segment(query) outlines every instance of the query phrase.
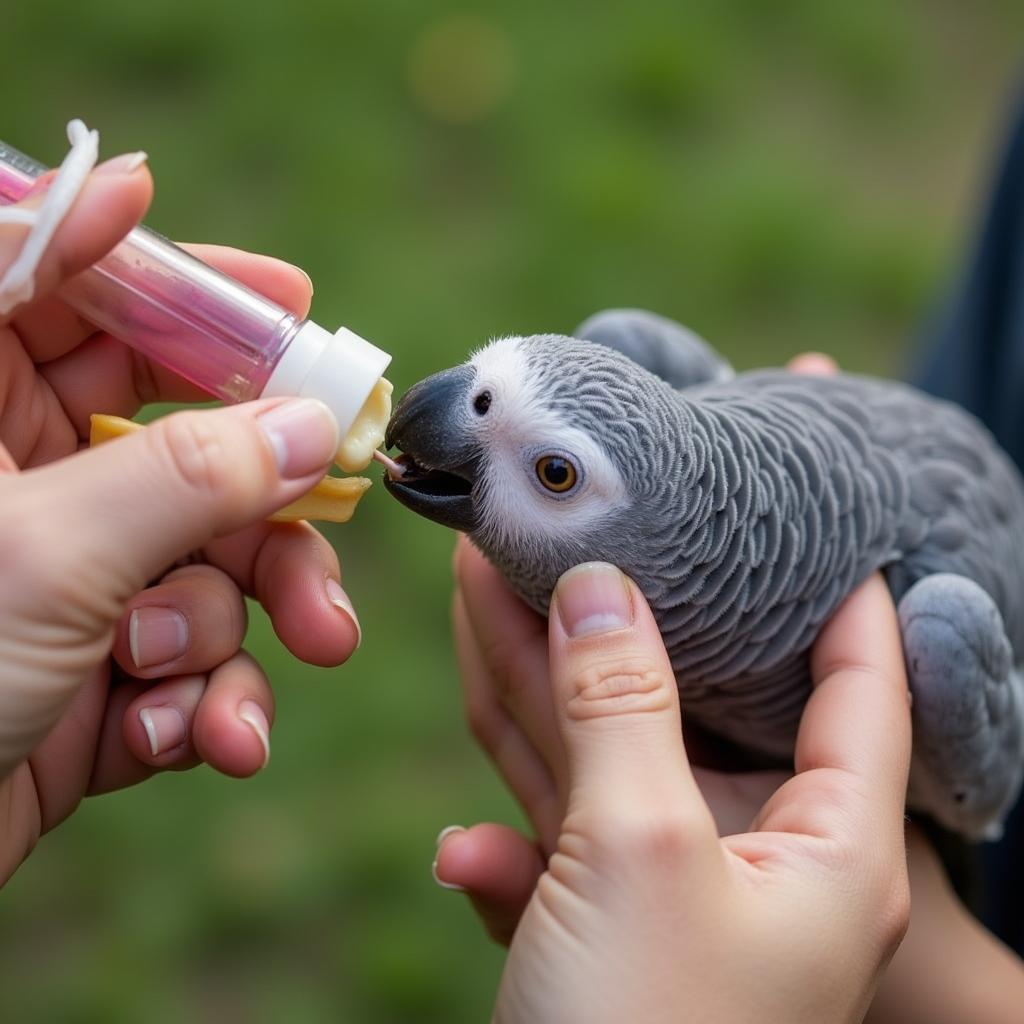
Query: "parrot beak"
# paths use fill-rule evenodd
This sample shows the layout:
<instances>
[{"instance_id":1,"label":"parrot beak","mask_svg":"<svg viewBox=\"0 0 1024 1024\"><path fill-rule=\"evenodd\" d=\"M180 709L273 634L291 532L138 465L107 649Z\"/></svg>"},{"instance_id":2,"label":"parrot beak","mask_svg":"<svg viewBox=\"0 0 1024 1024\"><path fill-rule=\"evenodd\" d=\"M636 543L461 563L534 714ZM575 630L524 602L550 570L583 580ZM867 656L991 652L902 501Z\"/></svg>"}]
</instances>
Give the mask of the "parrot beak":
<instances>
[{"instance_id":1,"label":"parrot beak","mask_svg":"<svg viewBox=\"0 0 1024 1024\"><path fill-rule=\"evenodd\" d=\"M430 520L459 531L470 533L477 527L478 519L473 493L480 456L478 447L470 440L471 426L468 411L468 393L475 375L469 367L458 367L431 376L411 388L397 404L387 428L384 446L399 448L402 453L395 460L402 470L401 477L389 472L384 481L385 488L406 507Z\"/></svg>"}]
</instances>

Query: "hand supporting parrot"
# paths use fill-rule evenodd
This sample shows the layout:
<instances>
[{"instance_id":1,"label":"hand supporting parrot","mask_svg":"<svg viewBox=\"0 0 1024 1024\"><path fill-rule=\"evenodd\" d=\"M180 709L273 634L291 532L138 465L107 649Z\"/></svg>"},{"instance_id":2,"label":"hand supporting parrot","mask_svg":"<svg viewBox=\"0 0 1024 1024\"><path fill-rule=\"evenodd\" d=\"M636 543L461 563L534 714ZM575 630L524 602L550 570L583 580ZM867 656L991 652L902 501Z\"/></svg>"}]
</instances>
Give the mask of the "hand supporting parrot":
<instances>
[{"instance_id":1,"label":"hand supporting parrot","mask_svg":"<svg viewBox=\"0 0 1024 1024\"><path fill-rule=\"evenodd\" d=\"M489 343L464 364L421 381L397 404L386 443L401 450L402 475L385 481L390 492L414 512L468 534L529 605L544 613L558 576L580 561L611 561L637 582L655 612L689 716L772 761L788 759L809 687L808 651L819 630L858 583L881 568L898 603L913 701L915 748L909 803L971 839L994 837L1020 789L1024 770L1024 684L1018 670L1024 647L1024 481L981 424L961 409L898 383L857 376L801 377L774 370L738 374L692 331L642 311L609 311L588 320L573 338L554 335L503 338Z\"/></svg>"}]
</instances>

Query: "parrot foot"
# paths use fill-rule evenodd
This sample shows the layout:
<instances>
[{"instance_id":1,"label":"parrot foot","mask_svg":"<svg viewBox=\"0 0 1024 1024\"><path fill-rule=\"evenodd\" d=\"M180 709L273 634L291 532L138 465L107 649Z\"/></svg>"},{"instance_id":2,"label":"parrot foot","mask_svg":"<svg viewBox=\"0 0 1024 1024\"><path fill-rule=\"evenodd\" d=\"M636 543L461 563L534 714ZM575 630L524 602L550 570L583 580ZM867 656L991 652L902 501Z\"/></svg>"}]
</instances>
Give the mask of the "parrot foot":
<instances>
[{"instance_id":1,"label":"parrot foot","mask_svg":"<svg viewBox=\"0 0 1024 1024\"><path fill-rule=\"evenodd\" d=\"M932 815L940 824L973 840L988 840L1000 835L1003 820L1020 791L1024 769L1024 689L998 609L988 594L973 581L955 574L935 574L918 581L901 599L898 610L911 695L914 743L908 806Z\"/></svg>"}]
</instances>

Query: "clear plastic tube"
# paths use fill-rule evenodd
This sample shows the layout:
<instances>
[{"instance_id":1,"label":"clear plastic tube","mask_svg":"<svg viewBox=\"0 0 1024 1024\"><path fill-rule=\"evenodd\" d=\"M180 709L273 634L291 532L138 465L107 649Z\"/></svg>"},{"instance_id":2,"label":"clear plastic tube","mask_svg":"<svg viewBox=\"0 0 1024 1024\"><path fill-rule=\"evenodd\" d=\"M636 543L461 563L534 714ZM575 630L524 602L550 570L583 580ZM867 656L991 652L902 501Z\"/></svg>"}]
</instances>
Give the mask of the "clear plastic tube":
<instances>
[{"instance_id":1,"label":"clear plastic tube","mask_svg":"<svg viewBox=\"0 0 1024 1024\"><path fill-rule=\"evenodd\" d=\"M390 361L390 356L343 328L334 335L288 311L194 257L147 227L136 227L106 258L63 284L58 295L87 320L215 396L233 403L273 394L301 394L319 398L332 407L344 435ZM46 167L0 140L0 205L21 201Z\"/></svg>"}]
</instances>

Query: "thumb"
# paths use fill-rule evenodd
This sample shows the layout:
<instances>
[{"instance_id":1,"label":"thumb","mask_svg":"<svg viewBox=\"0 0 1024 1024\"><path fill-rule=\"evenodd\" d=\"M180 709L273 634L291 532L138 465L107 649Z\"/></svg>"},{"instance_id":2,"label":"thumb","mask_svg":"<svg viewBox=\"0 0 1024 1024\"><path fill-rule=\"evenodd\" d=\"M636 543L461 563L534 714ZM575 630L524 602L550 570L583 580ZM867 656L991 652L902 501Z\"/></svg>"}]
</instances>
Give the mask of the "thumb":
<instances>
[{"instance_id":1,"label":"thumb","mask_svg":"<svg viewBox=\"0 0 1024 1024\"><path fill-rule=\"evenodd\" d=\"M21 475L12 482L24 484L21 522L11 522L12 534L47 539L47 549L29 543L36 566L36 579L86 581L99 607L109 607L109 615L119 614L119 605L177 559L218 537L260 520L312 488L327 469L339 443L337 423L327 407L313 399L261 401L222 409L182 412L160 419L143 431ZM61 541L54 552L53 537Z\"/></svg>"},{"instance_id":2,"label":"thumb","mask_svg":"<svg viewBox=\"0 0 1024 1024\"><path fill-rule=\"evenodd\" d=\"M115 624L127 600L174 561L218 536L263 518L315 486L337 449L339 429L329 410L319 402L303 399L264 401L230 408L175 414L121 440L18 475L0 476L0 562L5 568L0 585L0 656L5 668L0 683L0 777L32 751L56 723L81 685L109 655Z\"/></svg>"},{"instance_id":3,"label":"thumb","mask_svg":"<svg viewBox=\"0 0 1024 1024\"><path fill-rule=\"evenodd\" d=\"M569 763L569 814L583 814L595 829L621 831L625 822L686 819L685 835L716 840L715 826L690 770L684 746L676 681L658 628L640 590L615 567L604 563L587 563L571 569L559 580L554 593L549 637L552 678L558 721Z\"/></svg>"}]
</instances>

